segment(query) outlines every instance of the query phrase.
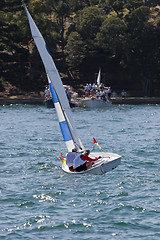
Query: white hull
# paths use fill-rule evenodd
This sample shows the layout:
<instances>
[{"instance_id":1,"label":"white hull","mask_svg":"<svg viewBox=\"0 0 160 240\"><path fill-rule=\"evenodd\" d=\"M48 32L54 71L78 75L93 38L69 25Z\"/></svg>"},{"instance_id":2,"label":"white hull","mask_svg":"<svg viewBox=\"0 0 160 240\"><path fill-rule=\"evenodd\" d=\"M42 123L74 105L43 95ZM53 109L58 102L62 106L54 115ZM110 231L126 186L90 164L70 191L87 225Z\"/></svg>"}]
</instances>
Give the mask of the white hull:
<instances>
[{"instance_id":1,"label":"white hull","mask_svg":"<svg viewBox=\"0 0 160 240\"><path fill-rule=\"evenodd\" d=\"M95 162L94 163L91 169L85 171L79 172L71 172L68 167L67 165L62 165L62 167L63 171L64 171L71 174L88 174L101 175L106 173L107 172L111 171L117 167L121 162L121 156L117 154L104 152L94 152L90 154L90 157L94 158L100 156L102 156L103 157Z\"/></svg>"},{"instance_id":2,"label":"white hull","mask_svg":"<svg viewBox=\"0 0 160 240\"><path fill-rule=\"evenodd\" d=\"M80 105L81 107L90 108L103 108L108 107L113 103L110 101L106 101L106 102L100 99L94 98L86 98L82 100L80 100Z\"/></svg>"}]
</instances>

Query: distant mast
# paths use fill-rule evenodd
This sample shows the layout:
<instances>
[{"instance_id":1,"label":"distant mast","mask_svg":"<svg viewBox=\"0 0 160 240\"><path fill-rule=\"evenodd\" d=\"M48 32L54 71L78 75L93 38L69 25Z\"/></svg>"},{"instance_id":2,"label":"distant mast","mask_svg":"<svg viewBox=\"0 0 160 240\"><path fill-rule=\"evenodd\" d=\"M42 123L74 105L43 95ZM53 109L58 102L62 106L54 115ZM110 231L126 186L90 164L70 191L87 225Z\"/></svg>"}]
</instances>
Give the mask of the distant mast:
<instances>
[{"instance_id":1,"label":"distant mast","mask_svg":"<svg viewBox=\"0 0 160 240\"><path fill-rule=\"evenodd\" d=\"M97 79L97 85L100 86L101 76L101 69L100 67Z\"/></svg>"}]
</instances>

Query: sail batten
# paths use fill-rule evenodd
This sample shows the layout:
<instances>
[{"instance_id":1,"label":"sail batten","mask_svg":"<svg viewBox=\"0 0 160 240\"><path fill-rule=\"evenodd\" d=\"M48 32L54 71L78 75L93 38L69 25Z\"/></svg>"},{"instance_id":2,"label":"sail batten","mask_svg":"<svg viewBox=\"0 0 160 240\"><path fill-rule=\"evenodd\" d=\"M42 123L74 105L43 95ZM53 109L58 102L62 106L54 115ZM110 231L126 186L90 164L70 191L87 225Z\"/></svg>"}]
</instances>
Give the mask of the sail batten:
<instances>
[{"instance_id":1,"label":"sail batten","mask_svg":"<svg viewBox=\"0 0 160 240\"><path fill-rule=\"evenodd\" d=\"M60 77L57 69L49 51L45 42L40 32L32 18L28 10L23 2L24 7L28 18L31 31L32 35L44 65L47 75L50 88L57 113L61 130L63 137L67 147L68 151L71 151L77 144L77 146L81 146L81 144L78 137L77 136L72 117L72 115L70 107L64 88Z\"/></svg>"}]
</instances>

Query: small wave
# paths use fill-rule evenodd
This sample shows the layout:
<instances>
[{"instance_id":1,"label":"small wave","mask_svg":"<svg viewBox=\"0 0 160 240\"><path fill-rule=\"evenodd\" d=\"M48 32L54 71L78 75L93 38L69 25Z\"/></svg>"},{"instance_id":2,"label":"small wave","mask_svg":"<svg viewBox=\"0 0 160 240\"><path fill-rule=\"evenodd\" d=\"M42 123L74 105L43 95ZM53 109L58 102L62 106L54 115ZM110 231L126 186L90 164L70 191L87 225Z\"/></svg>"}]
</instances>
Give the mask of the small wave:
<instances>
[{"instance_id":1,"label":"small wave","mask_svg":"<svg viewBox=\"0 0 160 240\"><path fill-rule=\"evenodd\" d=\"M50 202L55 202L53 203L57 202L57 199L50 196L51 195L42 194L40 195L33 195L34 198L39 199L39 202L49 201Z\"/></svg>"},{"instance_id":2,"label":"small wave","mask_svg":"<svg viewBox=\"0 0 160 240\"><path fill-rule=\"evenodd\" d=\"M33 206L35 203L32 201L26 201L20 204L17 205L20 207L26 207Z\"/></svg>"}]
</instances>

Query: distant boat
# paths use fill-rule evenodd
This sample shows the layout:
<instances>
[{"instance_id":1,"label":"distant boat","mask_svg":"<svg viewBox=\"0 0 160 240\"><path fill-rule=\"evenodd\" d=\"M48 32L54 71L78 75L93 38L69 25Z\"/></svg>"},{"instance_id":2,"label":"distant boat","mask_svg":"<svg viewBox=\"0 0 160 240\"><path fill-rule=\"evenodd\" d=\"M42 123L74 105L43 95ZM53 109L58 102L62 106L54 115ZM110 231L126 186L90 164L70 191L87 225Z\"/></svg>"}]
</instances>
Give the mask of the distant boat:
<instances>
[{"instance_id":1,"label":"distant boat","mask_svg":"<svg viewBox=\"0 0 160 240\"><path fill-rule=\"evenodd\" d=\"M79 152L84 151L85 149L80 139L78 138L72 117L72 113L70 107L61 79L58 73L57 69L49 52L45 42L42 36L33 20L23 1L24 6L29 22L32 34L34 40L43 62L46 71L51 92L57 114L58 115L59 123L63 138L67 148L68 152L72 151L73 148L77 147L79 150ZM66 172L72 174L80 174L84 173L99 174L103 174L116 168L121 162L121 156L117 154L112 153L98 152L92 152L90 157L96 157L100 155L103 157L99 160L97 160L93 166L88 170L80 172L71 172L66 164L65 159L62 159L62 169Z\"/></svg>"},{"instance_id":2,"label":"distant boat","mask_svg":"<svg viewBox=\"0 0 160 240\"><path fill-rule=\"evenodd\" d=\"M51 96L47 97L45 97L44 101L44 105L48 108L54 108L54 104L53 100ZM72 101L71 97L69 100L69 104L71 108L74 107L75 107L77 106L78 105L73 102L75 101ZM70 87L69 85L63 85L65 89L65 92L67 88L71 88ZM51 93L51 90L50 91Z\"/></svg>"},{"instance_id":3,"label":"distant boat","mask_svg":"<svg viewBox=\"0 0 160 240\"><path fill-rule=\"evenodd\" d=\"M105 101L101 99L99 99L95 97L86 97L88 98L81 99L79 105L80 107L89 108L103 108L110 107L112 103L111 101L107 100Z\"/></svg>"},{"instance_id":4,"label":"distant boat","mask_svg":"<svg viewBox=\"0 0 160 240\"><path fill-rule=\"evenodd\" d=\"M44 100L44 105L48 108L54 108L54 103L52 99L47 99L49 100ZM71 108L74 107L78 106L76 105L78 104L73 104L75 103L70 101L69 104Z\"/></svg>"},{"instance_id":5,"label":"distant boat","mask_svg":"<svg viewBox=\"0 0 160 240\"><path fill-rule=\"evenodd\" d=\"M54 108L54 104L52 99L45 99L44 101L44 105L48 108Z\"/></svg>"},{"instance_id":6,"label":"distant boat","mask_svg":"<svg viewBox=\"0 0 160 240\"><path fill-rule=\"evenodd\" d=\"M80 100L79 106L81 107L90 108L103 108L110 107L112 103L110 100L106 99L100 99L95 97L97 96L94 96L90 97L86 97ZM99 72L97 78L97 87L100 88L101 82L101 69L99 69Z\"/></svg>"}]
</instances>

